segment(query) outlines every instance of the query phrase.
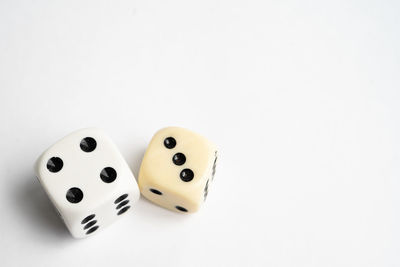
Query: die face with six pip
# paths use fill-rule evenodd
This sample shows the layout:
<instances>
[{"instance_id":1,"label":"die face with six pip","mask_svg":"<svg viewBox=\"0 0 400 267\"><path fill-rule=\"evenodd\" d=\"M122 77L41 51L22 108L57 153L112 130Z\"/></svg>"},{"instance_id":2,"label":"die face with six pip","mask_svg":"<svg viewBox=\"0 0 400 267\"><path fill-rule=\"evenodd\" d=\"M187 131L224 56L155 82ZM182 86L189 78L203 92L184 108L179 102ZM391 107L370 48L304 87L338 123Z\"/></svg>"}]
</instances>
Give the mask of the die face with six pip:
<instances>
[{"instance_id":1,"label":"die face with six pip","mask_svg":"<svg viewBox=\"0 0 400 267\"><path fill-rule=\"evenodd\" d=\"M167 127L157 132L152 139L145 153L140 169L138 182L141 193L149 200L161 206L174 211L183 212L194 212L198 210L207 197L209 186L214 177L217 158L217 150L215 146L205 138L193 132L183 128L175 127Z\"/></svg>"},{"instance_id":2,"label":"die face with six pip","mask_svg":"<svg viewBox=\"0 0 400 267\"><path fill-rule=\"evenodd\" d=\"M72 235L76 238L86 237L110 224L127 212L138 199L140 194L136 181L128 165L110 138L102 131L96 128L89 128L76 131L60 140L44 152L37 161L35 166L37 177Z\"/></svg>"}]
</instances>

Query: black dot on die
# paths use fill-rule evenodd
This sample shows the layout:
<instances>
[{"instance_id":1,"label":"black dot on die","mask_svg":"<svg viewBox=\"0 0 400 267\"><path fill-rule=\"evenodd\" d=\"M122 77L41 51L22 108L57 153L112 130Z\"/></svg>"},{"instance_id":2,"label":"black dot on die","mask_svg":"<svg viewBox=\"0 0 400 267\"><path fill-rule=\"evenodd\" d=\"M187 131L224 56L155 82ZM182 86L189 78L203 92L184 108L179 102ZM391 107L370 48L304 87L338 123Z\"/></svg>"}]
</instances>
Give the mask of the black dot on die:
<instances>
[{"instance_id":1,"label":"black dot on die","mask_svg":"<svg viewBox=\"0 0 400 267\"><path fill-rule=\"evenodd\" d=\"M98 221L94 220L92 221L91 221L85 225L83 229L85 230L91 227L97 223L97 222Z\"/></svg>"},{"instance_id":2,"label":"black dot on die","mask_svg":"<svg viewBox=\"0 0 400 267\"><path fill-rule=\"evenodd\" d=\"M73 187L68 190L66 194L66 199L71 203L79 203L83 198L83 194L82 190L76 187Z\"/></svg>"},{"instance_id":3,"label":"black dot on die","mask_svg":"<svg viewBox=\"0 0 400 267\"><path fill-rule=\"evenodd\" d=\"M120 202L129 196L127 195L129 194L124 194L122 195L115 200L114 203L116 204Z\"/></svg>"},{"instance_id":4,"label":"black dot on die","mask_svg":"<svg viewBox=\"0 0 400 267\"><path fill-rule=\"evenodd\" d=\"M172 159L173 163L179 166L182 165L186 162L186 158L184 154L182 153L176 153L173 157Z\"/></svg>"},{"instance_id":5,"label":"black dot on die","mask_svg":"<svg viewBox=\"0 0 400 267\"><path fill-rule=\"evenodd\" d=\"M117 215L120 215L124 213L128 210L129 210L130 206L125 206L125 207L118 211Z\"/></svg>"},{"instance_id":6,"label":"black dot on die","mask_svg":"<svg viewBox=\"0 0 400 267\"><path fill-rule=\"evenodd\" d=\"M91 228L86 232L86 235L88 235L96 231L99 227L100 226L95 226Z\"/></svg>"},{"instance_id":7,"label":"black dot on die","mask_svg":"<svg viewBox=\"0 0 400 267\"><path fill-rule=\"evenodd\" d=\"M149 191L153 193L158 195L162 195L162 192L158 191L160 190L153 189L149 189Z\"/></svg>"},{"instance_id":8,"label":"black dot on die","mask_svg":"<svg viewBox=\"0 0 400 267\"><path fill-rule=\"evenodd\" d=\"M185 208L180 206L176 206L175 208L180 211L185 212L189 211Z\"/></svg>"},{"instance_id":9,"label":"black dot on die","mask_svg":"<svg viewBox=\"0 0 400 267\"><path fill-rule=\"evenodd\" d=\"M192 170L190 169L185 169L181 171L180 176L181 180L185 182L189 182L194 178L194 174Z\"/></svg>"},{"instance_id":10,"label":"black dot on die","mask_svg":"<svg viewBox=\"0 0 400 267\"><path fill-rule=\"evenodd\" d=\"M61 158L57 157L53 157L49 159L47 163L47 168L49 171L54 173L59 171L61 170L63 166L63 162Z\"/></svg>"},{"instance_id":11,"label":"black dot on die","mask_svg":"<svg viewBox=\"0 0 400 267\"><path fill-rule=\"evenodd\" d=\"M84 224L88 222L94 218L95 216L95 214L92 214L88 216L82 220L81 224Z\"/></svg>"},{"instance_id":12,"label":"black dot on die","mask_svg":"<svg viewBox=\"0 0 400 267\"><path fill-rule=\"evenodd\" d=\"M126 200L124 201L119 204L118 205L116 208L117 209L119 209L129 203L129 200Z\"/></svg>"},{"instance_id":13,"label":"black dot on die","mask_svg":"<svg viewBox=\"0 0 400 267\"><path fill-rule=\"evenodd\" d=\"M176 145L176 140L172 137L168 137L164 140L164 144L166 148L171 149L175 147Z\"/></svg>"},{"instance_id":14,"label":"black dot on die","mask_svg":"<svg viewBox=\"0 0 400 267\"><path fill-rule=\"evenodd\" d=\"M114 181L116 179L117 175L117 173L114 168L110 167L106 167L101 171L100 176L101 180L106 183L110 183Z\"/></svg>"},{"instance_id":15,"label":"black dot on die","mask_svg":"<svg viewBox=\"0 0 400 267\"><path fill-rule=\"evenodd\" d=\"M91 137L85 137L87 138L83 138L80 143L80 148L85 152L91 152L95 150L97 145L97 143L95 139Z\"/></svg>"}]
</instances>

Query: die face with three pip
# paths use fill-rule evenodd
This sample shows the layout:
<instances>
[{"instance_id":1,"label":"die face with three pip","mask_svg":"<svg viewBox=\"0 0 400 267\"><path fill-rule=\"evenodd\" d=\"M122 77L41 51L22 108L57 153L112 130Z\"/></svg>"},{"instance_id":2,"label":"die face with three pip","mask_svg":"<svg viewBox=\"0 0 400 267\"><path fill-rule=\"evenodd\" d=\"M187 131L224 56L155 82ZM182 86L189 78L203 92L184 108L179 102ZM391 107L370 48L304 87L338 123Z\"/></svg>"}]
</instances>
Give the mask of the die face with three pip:
<instances>
[{"instance_id":1,"label":"die face with three pip","mask_svg":"<svg viewBox=\"0 0 400 267\"><path fill-rule=\"evenodd\" d=\"M145 153L140 169L138 181L141 193L149 200L161 206L171 210L184 213L189 212L196 212L207 197L209 187L214 177L217 158L217 150L215 146L205 138L196 133L183 128L175 127L167 127L157 132L152 139Z\"/></svg>"},{"instance_id":2,"label":"die face with three pip","mask_svg":"<svg viewBox=\"0 0 400 267\"><path fill-rule=\"evenodd\" d=\"M128 211L139 198L140 194L136 181L129 167L117 148L112 141L102 130L95 128L90 128L77 131L61 139L42 154L37 161L35 168L38 179L74 238L82 238L92 234L112 223Z\"/></svg>"}]
</instances>

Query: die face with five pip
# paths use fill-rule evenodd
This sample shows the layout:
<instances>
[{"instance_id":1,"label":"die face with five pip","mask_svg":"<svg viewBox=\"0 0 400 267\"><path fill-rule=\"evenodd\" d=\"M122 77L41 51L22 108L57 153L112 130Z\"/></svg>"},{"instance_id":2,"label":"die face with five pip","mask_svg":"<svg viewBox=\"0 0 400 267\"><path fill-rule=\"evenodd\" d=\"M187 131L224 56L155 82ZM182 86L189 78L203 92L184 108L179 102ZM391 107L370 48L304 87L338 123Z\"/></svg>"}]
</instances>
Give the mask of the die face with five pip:
<instances>
[{"instance_id":1,"label":"die face with five pip","mask_svg":"<svg viewBox=\"0 0 400 267\"><path fill-rule=\"evenodd\" d=\"M209 186L214 177L217 158L217 150L215 146L205 138L193 132L183 128L173 127L168 127L157 132L152 139L145 153L140 170L138 182L142 194L151 201L161 206L171 210L184 213L187 212L194 212L198 210L207 197Z\"/></svg>"},{"instance_id":2,"label":"die face with five pip","mask_svg":"<svg viewBox=\"0 0 400 267\"><path fill-rule=\"evenodd\" d=\"M90 128L77 131L65 137L52 146L41 155L37 161L35 166L37 177L74 238L82 238L96 232L115 221L129 210L138 199L140 194L136 181L128 165L110 138L102 131L96 128Z\"/></svg>"}]
</instances>

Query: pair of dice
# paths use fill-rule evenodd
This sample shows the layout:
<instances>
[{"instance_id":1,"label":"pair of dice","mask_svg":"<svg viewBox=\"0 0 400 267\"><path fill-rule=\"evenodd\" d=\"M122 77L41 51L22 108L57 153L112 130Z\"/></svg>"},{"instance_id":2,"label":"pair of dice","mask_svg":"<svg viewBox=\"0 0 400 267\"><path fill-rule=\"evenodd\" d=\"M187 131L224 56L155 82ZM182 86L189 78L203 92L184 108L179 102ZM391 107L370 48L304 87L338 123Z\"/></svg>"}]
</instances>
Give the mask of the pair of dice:
<instances>
[{"instance_id":1,"label":"pair of dice","mask_svg":"<svg viewBox=\"0 0 400 267\"><path fill-rule=\"evenodd\" d=\"M163 207L182 213L195 212L206 199L209 185L212 181L215 173L217 154L216 147L205 138L189 130L176 127L168 127L157 132L152 139L145 153L140 170L138 184L128 165L110 138L102 130L95 128L90 128L77 131L63 138L44 152L37 161L35 168L38 179L72 235L76 238L83 238L110 224L129 210L139 198L140 192L151 201Z\"/></svg>"}]
</instances>

